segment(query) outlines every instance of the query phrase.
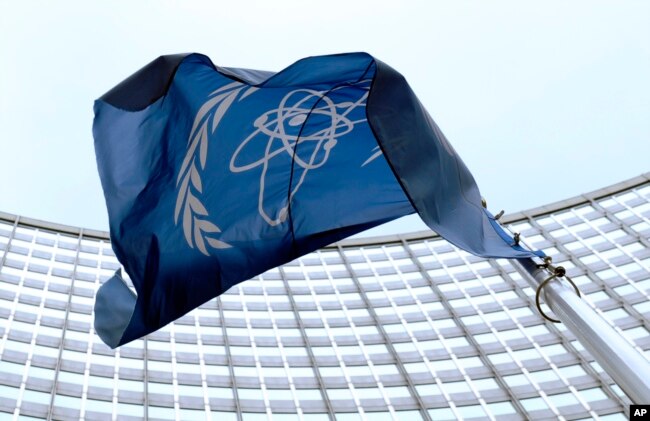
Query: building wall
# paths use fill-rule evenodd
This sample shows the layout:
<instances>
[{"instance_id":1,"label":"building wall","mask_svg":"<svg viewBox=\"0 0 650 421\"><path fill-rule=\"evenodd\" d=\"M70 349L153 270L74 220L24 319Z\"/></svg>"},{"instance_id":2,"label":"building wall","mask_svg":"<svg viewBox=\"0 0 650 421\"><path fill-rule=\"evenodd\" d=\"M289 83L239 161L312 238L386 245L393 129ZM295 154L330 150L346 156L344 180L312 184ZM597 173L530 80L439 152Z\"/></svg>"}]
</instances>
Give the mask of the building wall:
<instances>
[{"instance_id":1,"label":"building wall","mask_svg":"<svg viewBox=\"0 0 650 421\"><path fill-rule=\"evenodd\" d=\"M346 420L543 419L627 419L629 399L563 325L546 322L536 311L533 291L507 260L485 260L458 250L430 232L345 241L308 255L237 286L154 334L112 351L92 331L94 292L119 267L106 233L36 221L0 213L0 419L58 419L299 420ZM580 197L503 218L504 224L522 236L530 246L546 250L556 264L564 265L590 305L609 320L630 343L650 358L650 177L646 175Z\"/></svg>"}]
</instances>

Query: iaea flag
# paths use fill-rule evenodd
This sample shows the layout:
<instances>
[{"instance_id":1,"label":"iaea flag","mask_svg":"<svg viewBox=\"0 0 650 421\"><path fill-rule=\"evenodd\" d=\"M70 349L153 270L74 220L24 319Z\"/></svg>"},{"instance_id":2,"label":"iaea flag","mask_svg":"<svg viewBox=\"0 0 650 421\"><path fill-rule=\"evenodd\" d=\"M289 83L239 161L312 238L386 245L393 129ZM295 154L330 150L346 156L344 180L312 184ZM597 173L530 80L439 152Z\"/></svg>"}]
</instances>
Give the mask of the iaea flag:
<instances>
[{"instance_id":1,"label":"iaea flag","mask_svg":"<svg viewBox=\"0 0 650 421\"><path fill-rule=\"evenodd\" d=\"M98 167L109 214L111 239L115 253L132 280L137 296L126 285L118 272L98 290L95 308L95 329L108 346L115 347L141 337L165 325L240 282L338 240L415 211L434 230L455 245L480 256L513 258L533 256L514 242L482 207L475 180L412 92L402 76L388 66L364 52L302 59L279 73L215 67L206 56L195 54L160 57L95 101L94 137Z\"/></svg>"}]
</instances>

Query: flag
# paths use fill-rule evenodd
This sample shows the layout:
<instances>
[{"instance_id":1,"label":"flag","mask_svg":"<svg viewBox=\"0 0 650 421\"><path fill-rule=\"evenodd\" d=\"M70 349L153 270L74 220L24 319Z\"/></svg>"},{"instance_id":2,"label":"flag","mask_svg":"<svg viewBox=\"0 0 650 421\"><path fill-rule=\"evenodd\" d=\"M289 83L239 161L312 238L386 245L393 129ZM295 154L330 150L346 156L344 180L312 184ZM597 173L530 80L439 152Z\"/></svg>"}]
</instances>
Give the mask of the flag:
<instances>
[{"instance_id":1,"label":"flag","mask_svg":"<svg viewBox=\"0 0 650 421\"><path fill-rule=\"evenodd\" d=\"M119 271L99 288L95 305L95 327L102 340L113 348L151 333L240 282L358 232L415 212L435 231L460 248L484 257L522 258L538 254L520 248L481 205L481 197L473 177L400 74L365 52L305 58L277 73L215 66L204 54L161 56L95 101L93 131L98 169L108 209L112 247L133 283L135 293L126 285Z\"/></svg>"}]
</instances>

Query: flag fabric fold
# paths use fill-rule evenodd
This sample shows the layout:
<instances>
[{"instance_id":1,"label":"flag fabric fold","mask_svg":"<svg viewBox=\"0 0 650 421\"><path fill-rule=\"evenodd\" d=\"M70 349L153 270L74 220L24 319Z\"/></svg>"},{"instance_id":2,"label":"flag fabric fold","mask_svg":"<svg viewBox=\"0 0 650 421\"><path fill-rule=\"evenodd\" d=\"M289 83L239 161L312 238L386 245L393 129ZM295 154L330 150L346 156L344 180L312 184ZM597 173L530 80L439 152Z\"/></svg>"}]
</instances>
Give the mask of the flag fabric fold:
<instances>
[{"instance_id":1,"label":"flag fabric fold","mask_svg":"<svg viewBox=\"0 0 650 421\"><path fill-rule=\"evenodd\" d=\"M514 258L544 254L519 248L484 209L474 179L399 73L365 52L305 58L277 73L253 70L216 67L205 55L189 54L160 57L96 100L93 130L98 168L108 210L112 247L133 283L135 294L118 273L99 288L95 307L95 327L102 340L113 348L149 334L240 282L338 240L416 211L434 231L459 247L480 256Z\"/></svg>"}]
</instances>

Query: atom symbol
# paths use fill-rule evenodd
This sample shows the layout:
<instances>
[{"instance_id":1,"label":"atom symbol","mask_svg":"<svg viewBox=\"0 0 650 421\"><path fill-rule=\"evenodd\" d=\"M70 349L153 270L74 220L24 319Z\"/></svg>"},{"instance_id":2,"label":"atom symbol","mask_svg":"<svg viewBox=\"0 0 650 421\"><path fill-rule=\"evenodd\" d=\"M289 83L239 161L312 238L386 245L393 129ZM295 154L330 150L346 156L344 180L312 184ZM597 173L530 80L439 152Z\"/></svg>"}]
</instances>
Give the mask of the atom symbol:
<instances>
[{"instance_id":1,"label":"atom symbol","mask_svg":"<svg viewBox=\"0 0 650 421\"><path fill-rule=\"evenodd\" d=\"M294 90L283 97L277 109L270 110L259 116L254 122L255 131L248 136L237 148L230 161L230 171L236 173L248 171L261 166L261 170L258 200L258 212L270 226L276 226L287 220L289 204L300 188L309 172L316 170L326 164L339 139L353 130L355 125L367 119L352 120L347 116L354 110L365 105L369 90L369 80L365 80L354 86L361 88L362 94L356 101L347 101L336 103L326 95L326 91L318 91L307 89ZM276 212L267 212L265 201L266 178L271 160L284 154L294 160L296 169L300 172L298 181L290 192L288 202ZM253 162L237 165L240 154L251 145L266 141L263 156ZM319 123L314 131L308 133L309 127L305 125L308 117L324 118L327 122L325 128ZM295 152L299 141L301 154L307 153L307 159ZM345 87L341 87L328 92L330 93Z\"/></svg>"}]
</instances>

